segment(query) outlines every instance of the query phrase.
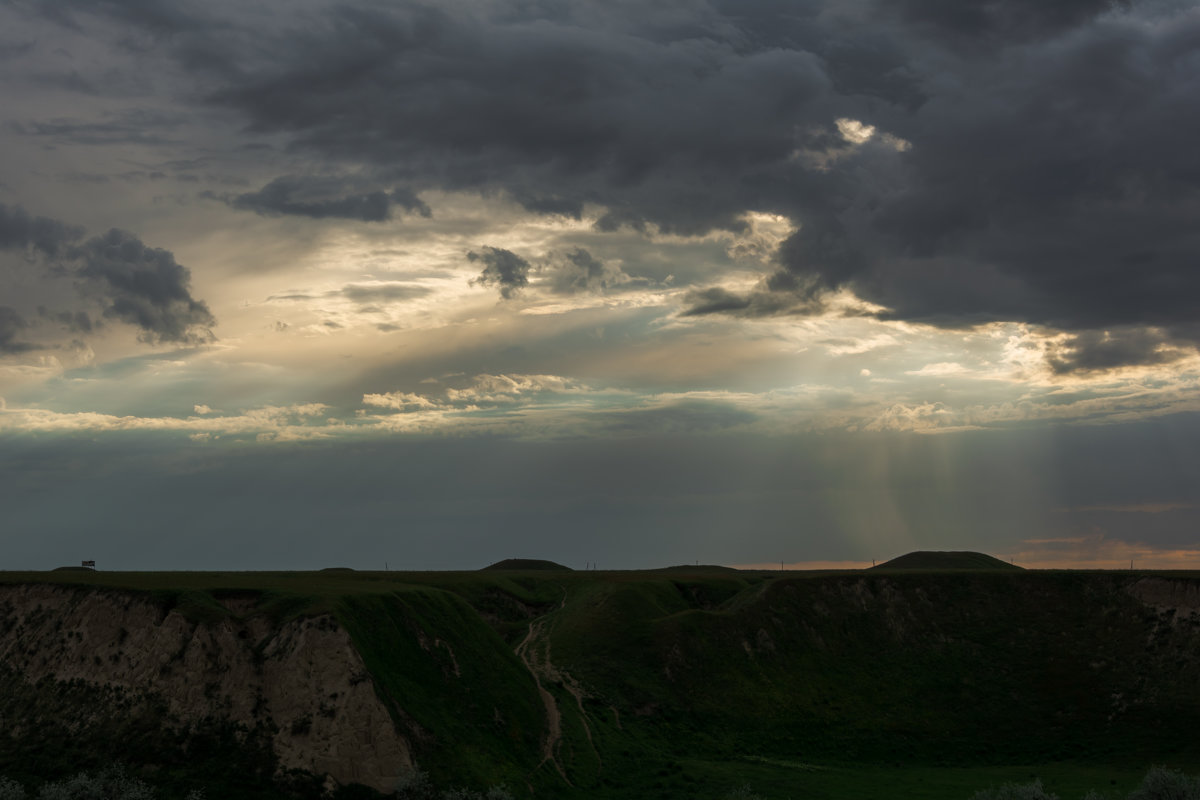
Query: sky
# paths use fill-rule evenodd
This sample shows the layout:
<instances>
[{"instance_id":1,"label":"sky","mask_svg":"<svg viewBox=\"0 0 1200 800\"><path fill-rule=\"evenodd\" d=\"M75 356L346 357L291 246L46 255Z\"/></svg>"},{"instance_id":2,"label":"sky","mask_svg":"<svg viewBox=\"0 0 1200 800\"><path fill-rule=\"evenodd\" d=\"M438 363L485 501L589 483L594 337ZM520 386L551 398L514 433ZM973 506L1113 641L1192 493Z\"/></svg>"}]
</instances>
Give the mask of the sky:
<instances>
[{"instance_id":1,"label":"sky","mask_svg":"<svg viewBox=\"0 0 1200 800\"><path fill-rule=\"evenodd\" d=\"M511 556L629 570L679 564L860 567L918 549L983 551L1028 567L1200 568L1200 6L1185 0L999 0L989 3L909 0L0 0L0 569L44 569L94 558L101 569L473 569Z\"/></svg>"}]
</instances>

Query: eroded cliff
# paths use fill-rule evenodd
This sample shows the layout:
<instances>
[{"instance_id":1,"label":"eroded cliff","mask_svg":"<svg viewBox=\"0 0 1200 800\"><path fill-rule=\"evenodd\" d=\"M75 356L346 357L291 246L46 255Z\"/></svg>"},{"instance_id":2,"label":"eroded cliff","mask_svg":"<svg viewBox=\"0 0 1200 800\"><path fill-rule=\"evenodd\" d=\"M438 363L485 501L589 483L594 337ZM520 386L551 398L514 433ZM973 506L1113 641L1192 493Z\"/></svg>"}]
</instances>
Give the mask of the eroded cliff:
<instances>
[{"instance_id":1,"label":"eroded cliff","mask_svg":"<svg viewBox=\"0 0 1200 800\"><path fill-rule=\"evenodd\" d=\"M299 770L330 778L340 784L360 783L385 792L393 789L399 776L414 769L411 746L396 727L350 637L331 614L299 618L276 625L265 615L255 614L251 603L229 602L230 614L205 623L191 621L177 609L167 610L151 597L134 593L58 586L0 584L0 662L11 678L45 694L62 687L87 687L102 690L89 696L107 699L73 710L75 728L87 724L89 715L121 714L132 719L158 708L165 734L216 721L230 724L247 735L252 731L268 738L280 771ZM11 738L19 738L40 720L25 716L0 720L0 728Z\"/></svg>"}]
</instances>

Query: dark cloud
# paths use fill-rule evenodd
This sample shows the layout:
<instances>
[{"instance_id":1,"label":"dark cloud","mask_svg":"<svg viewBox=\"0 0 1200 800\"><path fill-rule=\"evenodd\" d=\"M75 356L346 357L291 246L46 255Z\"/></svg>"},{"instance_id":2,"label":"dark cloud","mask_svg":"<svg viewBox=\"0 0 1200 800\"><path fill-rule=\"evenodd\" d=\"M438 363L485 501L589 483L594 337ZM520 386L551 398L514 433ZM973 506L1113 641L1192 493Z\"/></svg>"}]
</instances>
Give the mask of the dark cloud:
<instances>
[{"instance_id":1,"label":"dark cloud","mask_svg":"<svg viewBox=\"0 0 1200 800\"><path fill-rule=\"evenodd\" d=\"M467 254L468 260L482 262L484 267L481 273L470 283L487 286L498 286L503 299L510 299L528 285L528 274L531 268L530 262L510 251L504 249L484 246L481 253L471 252Z\"/></svg>"},{"instance_id":2,"label":"dark cloud","mask_svg":"<svg viewBox=\"0 0 1200 800\"><path fill-rule=\"evenodd\" d=\"M55 89L92 95L97 94L97 88L93 83L82 76L76 70L64 73L50 73L32 76L28 79L35 85L51 89Z\"/></svg>"},{"instance_id":3,"label":"dark cloud","mask_svg":"<svg viewBox=\"0 0 1200 800\"><path fill-rule=\"evenodd\" d=\"M794 130L829 116L820 101L829 86L817 54L776 48L740 52L735 30L712 14L712 24L682 21L703 5L675 9L676 23L664 24L653 10L621 20L590 3L568 4L558 11L501 4L480 15L454 7L406 3L388 7L345 4L326 22L293 38L264 42L275 59L236 84L212 93L212 101L242 111L256 131L290 133L296 146L338 160L408 174L418 186L507 192L532 211L578 216L589 201L609 207L606 225L654 223L670 231L697 232L716 226L738 226L737 216L748 207L745 192L705 191L714 181L729 190L732 172L783 163L794 148ZM599 14L611 28L594 25Z\"/></svg>"},{"instance_id":4,"label":"dark cloud","mask_svg":"<svg viewBox=\"0 0 1200 800\"><path fill-rule=\"evenodd\" d=\"M82 145L150 145L155 146L177 143L176 138L171 134L187 122L186 116L176 113L146 108L135 108L118 112L104 113L100 119L89 120L74 118L55 118L48 120L11 123L15 132L26 135L44 137L66 143Z\"/></svg>"},{"instance_id":5,"label":"dark cloud","mask_svg":"<svg viewBox=\"0 0 1200 800\"><path fill-rule=\"evenodd\" d=\"M689 293L686 299L688 307L683 313L684 316L698 316L719 313L748 311L752 304L748 296L739 295L722 288L715 287Z\"/></svg>"},{"instance_id":6,"label":"dark cloud","mask_svg":"<svg viewBox=\"0 0 1200 800\"><path fill-rule=\"evenodd\" d=\"M237 195L228 201L233 207L269 216L292 215L321 219L326 218L352 219L367 222L380 222L390 219L394 207L424 216L430 216L430 208L411 191L402 187L387 191L378 189L362 192L356 181L335 177L311 176L284 176L275 179L258 191Z\"/></svg>"},{"instance_id":7,"label":"dark cloud","mask_svg":"<svg viewBox=\"0 0 1200 800\"><path fill-rule=\"evenodd\" d=\"M141 1L68 6L171 35L156 40L201 86L208 104L240 115L251 133L275 136L320 168L378 181L309 198L313 178L282 178L233 202L258 212L382 221L394 205L421 212L416 193L438 190L504 193L535 213L577 216L599 208L598 229L699 234L718 228L741 230L748 210L786 215L797 231L779 252L778 269L755 296L697 295L691 313L779 314L820 307L814 297L845 289L885 308L884 316L948 326L1019 320L1088 337L1109 329L1160 329L1177 340L1194 342L1200 281L1200 151L1192 142L1199 127L1200 19L1184 4L1082 0L963 3L946 0L840 3L829 0L680 0L659 4L502 1L481 6L345 0L314 9L288 26L263 27L259 14L232 14L221 24L203 22L200 4ZM127 141L170 134L169 119L149 128L114 119L25 123L28 131L79 141ZM509 297L526 279L518 269L510 280L486 263L484 278ZM385 193L398 184L415 193L404 198Z\"/></svg>"},{"instance_id":8,"label":"dark cloud","mask_svg":"<svg viewBox=\"0 0 1200 800\"><path fill-rule=\"evenodd\" d=\"M1077 28L1041 46L1013 49L989 64L963 64L961 81L925 105L907 123L912 149L898 154L900 183L885 191L867 181L856 192L872 204L853 203L831 221L806 219L781 251L781 277L847 288L890 309L888 316L951 326L1016 319L1079 332L1145 325L1181 330L1196 319L1195 292L1200 291L1200 238L1193 222L1200 209L1200 154L1184 144L1184 131L1200 129L1200 107L1186 99L1200 79L1200 68L1183 55L1200 45L1200 20L1184 17L1160 20L1153 26L1123 14Z\"/></svg>"},{"instance_id":9,"label":"dark cloud","mask_svg":"<svg viewBox=\"0 0 1200 800\"><path fill-rule=\"evenodd\" d=\"M54 312L41 305L37 310L39 317L53 321L65 327L69 332L87 334L102 326L101 320L93 320L86 311L66 311Z\"/></svg>"},{"instance_id":10,"label":"dark cloud","mask_svg":"<svg viewBox=\"0 0 1200 800\"><path fill-rule=\"evenodd\" d=\"M24 208L0 203L0 249L22 249L50 257L56 257L69 245L81 239L85 229L50 218L30 215Z\"/></svg>"},{"instance_id":11,"label":"dark cloud","mask_svg":"<svg viewBox=\"0 0 1200 800\"><path fill-rule=\"evenodd\" d=\"M343 297L360 305L401 302L430 295L433 290L428 287L417 284L398 282L382 282L378 283L348 284L340 289L326 292L322 294L313 294L301 292L292 292L268 297L268 301L310 301L325 298Z\"/></svg>"},{"instance_id":12,"label":"dark cloud","mask_svg":"<svg viewBox=\"0 0 1200 800\"><path fill-rule=\"evenodd\" d=\"M416 284L400 283L380 283L378 284L348 284L340 290L339 294L359 304L399 302L426 296L433 292L430 288Z\"/></svg>"},{"instance_id":13,"label":"dark cloud","mask_svg":"<svg viewBox=\"0 0 1200 800\"><path fill-rule=\"evenodd\" d=\"M217 322L205 303L190 296L190 271L176 262L171 251L146 246L133 234L115 229L102 236L83 239L84 229L49 218L30 215L23 207L0 204L0 249L21 250L48 261L48 279L76 278L78 288L85 299L100 305L104 315L137 326L141 331L141 338L149 342L197 343L212 340L211 328ZM85 311L50 312L39 308L39 316L55 319L73 332L90 332L96 325ZM19 315L9 321L10 339L16 329L14 319L26 324Z\"/></svg>"},{"instance_id":14,"label":"dark cloud","mask_svg":"<svg viewBox=\"0 0 1200 800\"><path fill-rule=\"evenodd\" d=\"M979 46L980 40L1004 43L1053 35L1083 24L1118 5L1126 5L1112 0L1060 0L1050 3L1033 0L1005 0L1001 2L957 3L952 0L902 0L878 3L884 14L897 13L909 22L930 26L940 38L947 35L963 37L964 45Z\"/></svg>"},{"instance_id":15,"label":"dark cloud","mask_svg":"<svg viewBox=\"0 0 1200 800\"><path fill-rule=\"evenodd\" d=\"M0 43L0 62L23 57L27 55L36 45L35 41L5 41Z\"/></svg>"},{"instance_id":16,"label":"dark cloud","mask_svg":"<svg viewBox=\"0 0 1200 800\"><path fill-rule=\"evenodd\" d=\"M1072 336L1064 343L1054 348L1048 359L1050 366L1059 374L1108 370L1125 366L1170 363L1182 357L1183 353L1162 330L1132 328L1124 330L1104 331L1086 331Z\"/></svg>"},{"instance_id":17,"label":"dark cloud","mask_svg":"<svg viewBox=\"0 0 1200 800\"><path fill-rule=\"evenodd\" d=\"M148 247L133 234L113 228L105 235L91 238L77 249L76 254L82 264L78 274L98 287L97 294L105 305L103 314L141 328L141 337L152 343L169 342L193 344L213 340L210 328L217 322L205 303L194 299L190 293L190 271L176 262L172 253L163 249Z\"/></svg>"},{"instance_id":18,"label":"dark cloud","mask_svg":"<svg viewBox=\"0 0 1200 800\"><path fill-rule=\"evenodd\" d=\"M37 345L21 341L17 338L23 330L29 327L28 322L13 308L6 306L0 306L0 353L19 353L37 349Z\"/></svg>"}]
</instances>

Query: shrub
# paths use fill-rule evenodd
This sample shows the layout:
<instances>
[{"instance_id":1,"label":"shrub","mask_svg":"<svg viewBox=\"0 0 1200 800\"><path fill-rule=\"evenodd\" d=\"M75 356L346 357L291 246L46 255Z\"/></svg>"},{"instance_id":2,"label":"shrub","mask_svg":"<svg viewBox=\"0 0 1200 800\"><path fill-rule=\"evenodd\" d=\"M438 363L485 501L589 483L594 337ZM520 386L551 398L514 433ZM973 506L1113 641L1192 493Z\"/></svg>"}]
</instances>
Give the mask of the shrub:
<instances>
[{"instance_id":1,"label":"shrub","mask_svg":"<svg viewBox=\"0 0 1200 800\"><path fill-rule=\"evenodd\" d=\"M138 779L126 775L124 768L120 764L108 768L94 776L84 772L63 781L48 783L42 786L38 794L38 800L155 800L155 793L150 786Z\"/></svg>"},{"instance_id":2,"label":"shrub","mask_svg":"<svg viewBox=\"0 0 1200 800\"><path fill-rule=\"evenodd\" d=\"M1128 800L1200 800L1200 778L1190 777L1180 772L1156 766L1151 768L1138 788L1129 796Z\"/></svg>"},{"instance_id":3,"label":"shrub","mask_svg":"<svg viewBox=\"0 0 1200 800\"><path fill-rule=\"evenodd\" d=\"M492 786L484 794L464 788L451 789L444 791L441 795L441 800L513 800L512 796L504 786Z\"/></svg>"},{"instance_id":4,"label":"shrub","mask_svg":"<svg viewBox=\"0 0 1200 800\"><path fill-rule=\"evenodd\" d=\"M402 800L433 800L436 793L425 772L418 770L412 772L399 777L395 787L395 795Z\"/></svg>"},{"instance_id":5,"label":"shrub","mask_svg":"<svg viewBox=\"0 0 1200 800\"><path fill-rule=\"evenodd\" d=\"M23 786L15 781L6 777L0 777L0 800L26 800L27 796Z\"/></svg>"},{"instance_id":6,"label":"shrub","mask_svg":"<svg viewBox=\"0 0 1200 800\"><path fill-rule=\"evenodd\" d=\"M1058 800L1058 796L1048 792L1044 788L1040 780L1036 780L1028 784L1021 784L1011 783L977 792L972 796L971 800Z\"/></svg>"},{"instance_id":7,"label":"shrub","mask_svg":"<svg viewBox=\"0 0 1200 800\"><path fill-rule=\"evenodd\" d=\"M747 783L734 789L725 795L724 800L764 800L761 795L755 794Z\"/></svg>"}]
</instances>

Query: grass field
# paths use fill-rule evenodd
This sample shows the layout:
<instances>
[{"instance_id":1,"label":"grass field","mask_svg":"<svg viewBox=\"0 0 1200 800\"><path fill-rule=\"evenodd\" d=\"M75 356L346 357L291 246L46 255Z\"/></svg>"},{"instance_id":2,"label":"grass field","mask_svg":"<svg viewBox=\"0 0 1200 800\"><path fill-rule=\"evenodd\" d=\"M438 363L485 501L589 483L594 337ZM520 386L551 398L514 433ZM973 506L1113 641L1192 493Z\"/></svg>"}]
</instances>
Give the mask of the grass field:
<instances>
[{"instance_id":1,"label":"grass field","mask_svg":"<svg viewBox=\"0 0 1200 800\"><path fill-rule=\"evenodd\" d=\"M480 786L503 781L520 796L714 798L744 783L766 798L963 798L988 785L1039 778L1065 800L1091 790L1127 793L1153 763L1193 770L1200 764L1200 696L1200 613L1152 608L1134 598L1129 587L1150 576L1200 586L1200 574L1181 573L918 569L859 572L748 572L700 568L636 571L319 572L137 573L86 572L0 573L0 583L35 582L143 593L203 624L231 613L218 601L230 597L253 598L256 611L276 619L331 612L350 633L398 723L436 734L417 744L418 762L439 782ZM539 757L547 722L537 683L550 692L561 715L561 734L549 763ZM447 655L426 645L436 637L454 654L453 677Z\"/></svg>"}]
</instances>

